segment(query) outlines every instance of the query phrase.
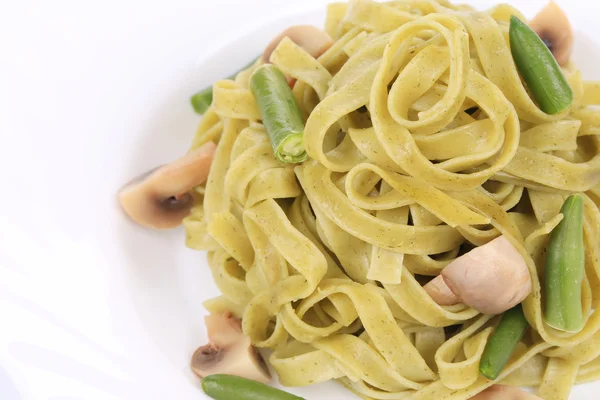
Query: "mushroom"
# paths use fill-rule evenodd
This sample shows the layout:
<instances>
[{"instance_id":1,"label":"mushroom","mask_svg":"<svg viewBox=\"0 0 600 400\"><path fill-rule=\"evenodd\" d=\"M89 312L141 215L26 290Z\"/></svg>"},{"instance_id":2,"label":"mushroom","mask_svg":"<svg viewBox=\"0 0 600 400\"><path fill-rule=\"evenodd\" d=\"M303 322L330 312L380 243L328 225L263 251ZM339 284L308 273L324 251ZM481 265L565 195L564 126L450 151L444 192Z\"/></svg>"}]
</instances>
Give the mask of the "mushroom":
<instances>
[{"instance_id":1,"label":"mushroom","mask_svg":"<svg viewBox=\"0 0 600 400\"><path fill-rule=\"evenodd\" d=\"M288 28L273 39L265 49L263 55L263 61L269 64L271 55L274 50L285 37L289 37L292 41L302 48L308 53L315 58L319 57L323 53L332 46L333 41L327 33L320 29L310 25L297 25Z\"/></svg>"},{"instance_id":2,"label":"mushroom","mask_svg":"<svg viewBox=\"0 0 600 400\"><path fill-rule=\"evenodd\" d=\"M479 393L469 400L542 400L541 398L530 393L521 390L517 388L505 385L494 385Z\"/></svg>"},{"instance_id":3,"label":"mushroom","mask_svg":"<svg viewBox=\"0 0 600 400\"><path fill-rule=\"evenodd\" d=\"M424 286L425 290L435 302L441 305L452 305L462 302L474 308L484 314L499 314L513 307L525 299L532 289L531 277L526 263L521 255L505 236L500 236L482 246L476 248L456 259L443 269L440 275Z\"/></svg>"},{"instance_id":4,"label":"mushroom","mask_svg":"<svg viewBox=\"0 0 600 400\"><path fill-rule=\"evenodd\" d=\"M190 192L194 187L206 181L216 146L213 142L209 142L190 152L183 157L169 164L153 170L135 179L121 189L118 196L121 205L126 214L136 222L144 226L159 229L166 229L173 228L181 224L183 218L187 216L193 204L193 198Z\"/></svg>"},{"instance_id":5,"label":"mushroom","mask_svg":"<svg viewBox=\"0 0 600 400\"><path fill-rule=\"evenodd\" d=\"M210 343L197 349L192 356L191 365L193 372L201 378L214 374L225 374L234 375L264 383L268 382L271 377L264 361L256 349L252 346L249 338L243 334L241 327L241 321L228 313L223 314L212 314L204 318Z\"/></svg>"},{"instance_id":6,"label":"mushroom","mask_svg":"<svg viewBox=\"0 0 600 400\"><path fill-rule=\"evenodd\" d=\"M454 305L461 302L461 298L451 291L449 287L446 283L441 274L424 286L424 288L433 300L438 304L444 306Z\"/></svg>"},{"instance_id":7,"label":"mushroom","mask_svg":"<svg viewBox=\"0 0 600 400\"><path fill-rule=\"evenodd\" d=\"M550 3L538 13L530 23L530 26L546 44L553 54L559 65L563 66L568 63L572 53L573 47L573 32L569 21L566 15L563 11L554 1L550 1Z\"/></svg>"}]
</instances>

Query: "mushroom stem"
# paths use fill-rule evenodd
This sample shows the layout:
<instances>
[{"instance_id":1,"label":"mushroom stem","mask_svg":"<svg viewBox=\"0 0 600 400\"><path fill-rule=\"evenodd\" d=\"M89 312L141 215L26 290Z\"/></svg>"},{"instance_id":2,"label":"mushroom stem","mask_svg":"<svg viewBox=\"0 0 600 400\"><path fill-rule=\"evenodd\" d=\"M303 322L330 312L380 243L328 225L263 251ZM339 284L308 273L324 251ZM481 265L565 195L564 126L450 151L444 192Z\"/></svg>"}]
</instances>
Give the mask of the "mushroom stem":
<instances>
[{"instance_id":1,"label":"mushroom stem","mask_svg":"<svg viewBox=\"0 0 600 400\"><path fill-rule=\"evenodd\" d=\"M499 314L519 304L531 291L532 285L528 268L522 256L506 237L501 236L486 244L476 248L453 261L443 269L440 275L424 286L425 291L440 305L450 305L462 302L485 314Z\"/></svg>"},{"instance_id":2,"label":"mushroom stem","mask_svg":"<svg viewBox=\"0 0 600 400\"><path fill-rule=\"evenodd\" d=\"M160 167L135 179L124 187L119 193L118 197L121 205L126 214L139 224L148 227L159 229L166 229L173 228L181 224L183 218L187 216L193 204L193 199L190 193L192 189L206 181L216 146L213 142L209 142L190 152L183 157L165 166Z\"/></svg>"}]
</instances>

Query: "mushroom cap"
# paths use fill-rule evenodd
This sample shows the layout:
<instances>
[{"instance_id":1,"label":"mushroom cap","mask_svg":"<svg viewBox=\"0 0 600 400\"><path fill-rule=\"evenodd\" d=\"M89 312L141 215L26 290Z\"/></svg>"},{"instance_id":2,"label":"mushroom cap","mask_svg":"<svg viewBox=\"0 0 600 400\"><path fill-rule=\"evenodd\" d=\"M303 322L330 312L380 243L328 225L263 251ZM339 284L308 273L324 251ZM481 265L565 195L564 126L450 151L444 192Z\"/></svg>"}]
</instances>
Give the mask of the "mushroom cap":
<instances>
[{"instance_id":1,"label":"mushroom cap","mask_svg":"<svg viewBox=\"0 0 600 400\"><path fill-rule=\"evenodd\" d=\"M494 385L479 393L470 399L473 400L542 400L541 398L530 393L521 390L517 388L505 385Z\"/></svg>"},{"instance_id":2,"label":"mushroom cap","mask_svg":"<svg viewBox=\"0 0 600 400\"><path fill-rule=\"evenodd\" d=\"M554 1L550 1L548 5L539 12L529 24L529 25L547 44L553 54L559 65L564 66L569 62L573 49L573 32L568 18L564 12Z\"/></svg>"},{"instance_id":3,"label":"mushroom cap","mask_svg":"<svg viewBox=\"0 0 600 400\"><path fill-rule=\"evenodd\" d=\"M499 314L509 309L523 301L531 291L532 287L530 273L524 259L518 251L504 235L499 237L482 246L476 248L456 259L443 269L441 275L452 292L461 298L463 302L485 314Z\"/></svg>"},{"instance_id":4,"label":"mushroom cap","mask_svg":"<svg viewBox=\"0 0 600 400\"><path fill-rule=\"evenodd\" d=\"M438 275L438 276L425 285L424 288L425 290L436 303L443 306L448 306L457 304L461 302L461 299L457 295L452 292L444 280L443 275Z\"/></svg>"},{"instance_id":5,"label":"mushroom cap","mask_svg":"<svg viewBox=\"0 0 600 400\"><path fill-rule=\"evenodd\" d=\"M226 374L238 376L264 383L269 382L271 376L262 357L251 344L250 339L242 333L240 320L228 314L213 314L205 318L209 339L209 343L197 349L192 356L191 365L193 372L201 378L213 374Z\"/></svg>"},{"instance_id":6,"label":"mushroom cap","mask_svg":"<svg viewBox=\"0 0 600 400\"><path fill-rule=\"evenodd\" d=\"M266 63L270 62L270 58L272 53L279 44L283 38L288 37L295 43L302 48L308 53L315 58L319 57L323 53L332 46L333 41L327 33L320 29L311 25L297 25L288 28L275 37L266 47L263 54L263 61Z\"/></svg>"},{"instance_id":7,"label":"mushroom cap","mask_svg":"<svg viewBox=\"0 0 600 400\"><path fill-rule=\"evenodd\" d=\"M213 142L209 142L188 153L181 158L167 165L155 169L135 179L121 189L118 196L121 206L128 216L141 225L158 229L166 229L173 228L181 224L182 220L188 215L193 203L193 197L189 192L196 186L206 181L216 146Z\"/></svg>"}]
</instances>

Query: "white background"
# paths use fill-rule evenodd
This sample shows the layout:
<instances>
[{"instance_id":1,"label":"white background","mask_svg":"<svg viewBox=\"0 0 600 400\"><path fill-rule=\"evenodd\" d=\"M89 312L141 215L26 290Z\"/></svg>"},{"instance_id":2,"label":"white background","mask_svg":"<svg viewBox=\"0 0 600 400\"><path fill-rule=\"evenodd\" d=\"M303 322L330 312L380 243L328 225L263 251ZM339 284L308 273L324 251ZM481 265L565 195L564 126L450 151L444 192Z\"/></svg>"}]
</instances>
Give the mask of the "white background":
<instances>
[{"instance_id":1,"label":"white background","mask_svg":"<svg viewBox=\"0 0 600 400\"><path fill-rule=\"evenodd\" d=\"M216 294L201 254L183 248L183 232L150 232L131 225L120 213L113 196L128 178L184 153L198 121L188 103L189 94L217 79L230 74L256 55L273 34L293 21L309 22L317 16L284 20L280 18L308 12L328 2L321 0L92 0L0 0L0 239L0 399L203 399L186 363L192 350L205 341L201 301ZM586 77L599 78L598 69L600 52L593 40L600 15L597 2L563 1L579 32L574 54ZM311 391L304 389L296 392L310 398L350 399L333 384ZM545 1L512 1L531 16ZM576 400L597 398L590 391L578 390ZM223 48L233 40L238 44Z\"/></svg>"},{"instance_id":2,"label":"white background","mask_svg":"<svg viewBox=\"0 0 600 400\"><path fill-rule=\"evenodd\" d=\"M243 0L14 0L0 0L0 153L2 195L0 210L0 400L12 400L18 391L26 399L145 399L204 398L193 384L198 384L186 367L192 350L205 342L201 301L217 293L205 274L204 254L184 250L182 232L154 233L133 227L120 213L113 199L118 187L134 175L184 153L199 118L190 110L188 95L219 78L230 74L257 54L264 41L240 48L207 68L198 68L202 59L230 41L263 25L266 21L312 9L324 1Z\"/></svg>"}]
</instances>

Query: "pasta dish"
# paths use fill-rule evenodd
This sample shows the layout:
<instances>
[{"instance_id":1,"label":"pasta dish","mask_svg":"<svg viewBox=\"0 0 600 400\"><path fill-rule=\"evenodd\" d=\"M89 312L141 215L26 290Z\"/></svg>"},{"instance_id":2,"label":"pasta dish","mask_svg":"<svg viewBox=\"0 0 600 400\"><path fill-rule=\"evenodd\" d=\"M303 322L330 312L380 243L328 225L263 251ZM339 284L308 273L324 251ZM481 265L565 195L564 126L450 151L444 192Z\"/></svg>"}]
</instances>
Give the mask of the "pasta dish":
<instances>
[{"instance_id":1,"label":"pasta dish","mask_svg":"<svg viewBox=\"0 0 600 400\"><path fill-rule=\"evenodd\" d=\"M570 58L572 38L569 22L553 2L531 21L513 7L501 4L484 11L442 0L402 0L382 3L368 0L329 4L324 29L297 25L277 36L258 59L231 78L218 81L195 101L203 115L188 155L127 186L119 195L124 208L133 219L152 228L169 228L184 223L187 247L207 252L211 273L222 295L205 303L210 343L193 354L192 367L198 375L228 374L266 383L269 365L283 386L294 387L335 380L364 399L515 399L520 398L567 399L573 385L600 379L600 183L600 83L585 81ZM511 387L535 387L538 398Z\"/></svg>"}]
</instances>

